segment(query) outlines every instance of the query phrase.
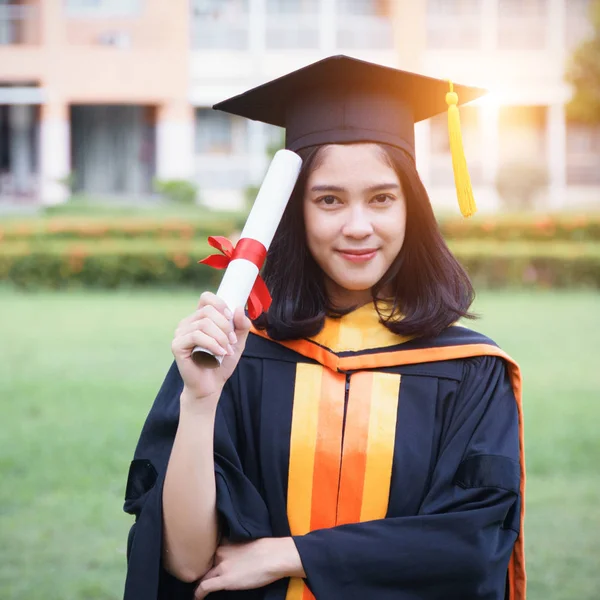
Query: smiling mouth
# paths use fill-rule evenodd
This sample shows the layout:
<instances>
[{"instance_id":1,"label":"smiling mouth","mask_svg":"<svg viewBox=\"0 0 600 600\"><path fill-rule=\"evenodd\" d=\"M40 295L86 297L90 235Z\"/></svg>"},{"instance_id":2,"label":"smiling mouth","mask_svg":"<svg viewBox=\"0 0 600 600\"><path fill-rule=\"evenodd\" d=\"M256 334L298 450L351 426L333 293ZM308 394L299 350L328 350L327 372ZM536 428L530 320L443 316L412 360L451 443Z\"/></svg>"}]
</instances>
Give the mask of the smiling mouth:
<instances>
[{"instance_id":1,"label":"smiling mouth","mask_svg":"<svg viewBox=\"0 0 600 600\"><path fill-rule=\"evenodd\" d=\"M376 248L368 248L370 249L352 250L337 250L338 253L345 259L352 262L365 262L369 261L377 255L378 249Z\"/></svg>"}]
</instances>

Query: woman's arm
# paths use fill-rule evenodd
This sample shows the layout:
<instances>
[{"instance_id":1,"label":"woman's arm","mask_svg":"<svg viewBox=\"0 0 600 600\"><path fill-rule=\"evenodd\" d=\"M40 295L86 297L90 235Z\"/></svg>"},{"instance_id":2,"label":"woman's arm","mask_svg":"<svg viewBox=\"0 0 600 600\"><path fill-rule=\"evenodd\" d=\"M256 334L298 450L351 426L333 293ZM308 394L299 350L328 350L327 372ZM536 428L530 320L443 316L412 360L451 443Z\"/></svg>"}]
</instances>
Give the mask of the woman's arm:
<instances>
[{"instance_id":1,"label":"woman's arm","mask_svg":"<svg viewBox=\"0 0 600 600\"><path fill-rule=\"evenodd\" d=\"M280 579L291 577L302 578L306 577L295 543L291 537L283 538L264 538L250 542L239 544L231 544L226 541L217 549L215 557L215 566L204 577L199 583L195 591L195 600L202 600L208 595L215 592L225 590L244 590L260 588Z\"/></svg>"},{"instance_id":2,"label":"woman's arm","mask_svg":"<svg viewBox=\"0 0 600 600\"><path fill-rule=\"evenodd\" d=\"M172 343L172 350L184 385L179 401L179 421L166 473L163 494L163 513L164 531L162 552L164 567L179 580L190 582L199 579L211 568L218 538L216 502L214 430L217 407L225 384L233 374L245 345L250 323L240 308L232 315L222 300L209 293L201 295L198 310L180 323ZM191 355L196 346L200 346L223 358L218 370L196 364Z\"/></svg>"},{"instance_id":3,"label":"woman's arm","mask_svg":"<svg viewBox=\"0 0 600 600\"><path fill-rule=\"evenodd\" d=\"M443 437L441 451L428 493L417 515L390 518L318 530L292 538L266 539L247 544L223 545L217 551L215 565L202 580L196 592L196 599L218 590L234 590L261 587L282 577L305 578L316 598L343 597L349 600L376 597L381 599L418 598L425 600L447 596L467 598L499 598L505 585L508 562L519 528L521 498L520 493L518 418L516 400L503 364L498 358L471 360L453 416Z\"/></svg>"},{"instance_id":4,"label":"woman's arm","mask_svg":"<svg viewBox=\"0 0 600 600\"><path fill-rule=\"evenodd\" d=\"M190 582L201 578L212 566L218 538L213 440L215 417L217 402L214 398L199 403L185 387L180 398L180 419L167 469L163 493L163 519L164 523L163 564L168 571L182 581Z\"/></svg>"},{"instance_id":5,"label":"woman's arm","mask_svg":"<svg viewBox=\"0 0 600 600\"><path fill-rule=\"evenodd\" d=\"M137 600L141 598L155 598L159 600L170 600L181 597L189 598L193 597L194 583L181 583L177 576L173 577L165 568L165 522L163 507L163 497L165 478L175 439L181 426L179 437L184 441L183 428L193 429L192 421L182 414L181 398L184 386L175 362L171 367L146 420L132 462L127 483L125 511L136 518L128 539L128 565L124 600ZM221 534L239 542L272 536L268 509L253 482L246 476L238 450L238 438L236 405L240 396L242 368L227 381L220 396L216 412L214 431L214 472L207 481L214 479L216 486L216 504ZM244 387L260 394L260 385L244 376ZM179 546L180 539L170 530L170 544ZM177 505L171 503L171 507L175 510Z\"/></svg>"}]
</instances>

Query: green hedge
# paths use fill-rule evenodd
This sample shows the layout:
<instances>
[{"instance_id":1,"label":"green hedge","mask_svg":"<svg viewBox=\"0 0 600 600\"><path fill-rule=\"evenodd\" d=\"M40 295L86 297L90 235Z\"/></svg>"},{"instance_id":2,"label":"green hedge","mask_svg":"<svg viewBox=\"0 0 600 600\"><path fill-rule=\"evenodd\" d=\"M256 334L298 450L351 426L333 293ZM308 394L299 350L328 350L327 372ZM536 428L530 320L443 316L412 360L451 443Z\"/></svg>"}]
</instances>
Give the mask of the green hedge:
<instances>
[{"instance_id":1,"label":"green hedge","mask_svg":"<svg viewBox=\"0 0 600 600\"><path fill-rule=\"evenodd\" d=\"M17 221L0 226L0 241L36 240L41 241L62 239L66 240L113 239L123 240L144 239L186 239L205 240L207 236L213 234L228 235L242 228L246 217L245 213L215 213L205 210L196 210L185 216L166 215L162 216L145 216L139 215L115 217L97 216L72 216L45 218L35 218ZM529 216L525 215L480 217L470 219L454 218L443 218L439 223L446 240L545 241L600 242L600 214L589 216L576 216L565 214L550 216Z\"/></svg>"},{"instance_id":2,"label":"green hedge","mask_svg":"<svg viewBox=\"0 0 600 600\"><path fill-rule=\"evenodd\" d=\"M187 244L176 241L165 241L160 244L136 242L115 243L55 243L44 247L35 244L30 246L19 243L4 245L4 251L0 257L0 280L7 280L24 289L77 287L108 288L129 287L149 285L156 286L191 285L201 287L214 286L219 280L221 273L196 263L213 251L207 244Z\"/></svg>"},{"instance_id":3,"label":"green hedge","mask_svg":"<svg viewBox=\"0 0 600 600\"><path fill-rule=\"evenodd\" d=\"M145 240L111 240L76 242L57 240L50 243L28 242L5 242L0 245L0 281L4 280L26 289L76 287L110 288L140 286L193 286L199 289L216 286L223 274L196 262L214 251L204 241L166 239L161 241ZM589 287L600 289L600 244L564 242L549 243L515 242L479 242L469 240L450 242L451 249L469 272L477 287L529 286L536 287Z\"/></svg>"},{"instance_id":4,"label":"green hedge","mask_svg":"<svg viewBox=\"0 0 600 600\"><path fill-rule=\"evenodd\" d=\"M144 239L205 239L210 235L218 234L227 235L242 229L246 215L236 213L229 215L212 215L208 213L197 217L184 219L167 216L163 218L151 217L106 218L92 217L85 218L73 217L42 219L38 218L12 222L0 227L0 242L22 241L75 240L99 240L111 238L121 240Z\"/></svg>"},{"instance_id":5,"label":"green hedge","mask_svg":"<svg viewBox=\"0 0 600 600\"><path fill-rule=\"evenodd\" d=\"M572 288L583 287L600 289L600 244L590 243L557 242L553 243L531 242L479 242L470 240L449 242L450 247L461 263L467 270L476 288L523 287L552 288Z\"/></svg>"},{"instance_id":6,"label":"green hedge","mask_svg":"<svg viewBox=\"0 0 600 600\"><path fill-rule=\"evenodd\" d=\"M600 213L589 216L562 214L536 216L528 215L489 216L477 216L471 219L451 218L442 219L440 223L441 230L445 238L449 240L470 240L525 241L552 241L556 240L578 242L591 241L600 242Z\"/></svg>"}]
</instances>

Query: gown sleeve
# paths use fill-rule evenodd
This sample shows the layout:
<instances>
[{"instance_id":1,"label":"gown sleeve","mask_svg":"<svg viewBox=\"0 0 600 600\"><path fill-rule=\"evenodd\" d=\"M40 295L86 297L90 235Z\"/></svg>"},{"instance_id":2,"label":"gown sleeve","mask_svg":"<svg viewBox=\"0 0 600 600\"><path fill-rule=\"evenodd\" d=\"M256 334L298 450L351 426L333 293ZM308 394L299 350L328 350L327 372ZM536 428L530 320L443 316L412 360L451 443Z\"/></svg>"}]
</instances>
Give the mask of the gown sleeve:
<instances>
[{"instance_id":1,"label":"gown sleeve","mask_svg":"<svg viewBox=\"0 0 600 600\"><path fill-rule=\"evenodd\" d=\"M502 360L491 357L479 357L465 361L465 373L457 391L454 405L445 427L439 453L426 495L416 516L391 518L319 530L294 538L307 578L307 583L316 598L431 600L440 598L503 599L510 555L518 534L520 514L520 457L516 400Z\"/></svg>"},{"instance_id":2,"label":"gown sleeve","mask_svg":"<svg viewBox=\"0 0 600 600\"><path fill-rule=\"evenodd\" d=\"M192 598L195 585L181 582L166 572L161 566L162 536L162 492L167 466L178 424L179 414L179 398L184 385L174 362L160 389L144 425L130 468L126 489L124 511L135 516L135 521L129 533L127 547L127 571L124 600L137 600L142 598L150 600L187 600ZM237 425L235 403L240 383L239 366L227 383L220 398L215 420L214 453L217 506L221 533L236 542L271 536L268 511L260 493L244 473L241 459L236 449L238 436L243 435Z\"/></svg>"}]
</instances>

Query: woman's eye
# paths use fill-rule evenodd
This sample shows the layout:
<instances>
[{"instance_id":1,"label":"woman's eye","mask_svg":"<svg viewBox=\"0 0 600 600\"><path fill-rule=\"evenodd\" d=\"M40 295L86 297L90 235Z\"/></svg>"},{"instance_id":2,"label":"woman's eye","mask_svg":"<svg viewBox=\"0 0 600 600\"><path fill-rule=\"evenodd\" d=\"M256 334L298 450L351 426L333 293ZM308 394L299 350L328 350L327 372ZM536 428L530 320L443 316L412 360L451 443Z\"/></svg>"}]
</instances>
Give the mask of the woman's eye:
<instances>
[{"instance_id":1,"label":"woman's eye","mask_svg":"<svg viewBox=\"0 0 600 600\"><path fill-rule=\"evenodd\" d=\"M386 194L379 194L373 198L373 201L377 204L385 204L392 201L393 199L392 195Z\"/></svg>"},{"instance_id":2,"label":"woman's eye","mask_svg":"<svg viewBox=\"0 0 600 600\"><path fill-rule=\"evenodd\" d=\"M335 205L340 202L339 201L335 196L325 196L318 199L318 203L323 204L327 206L331 206Z\"/></svg>"}]
</instances>

